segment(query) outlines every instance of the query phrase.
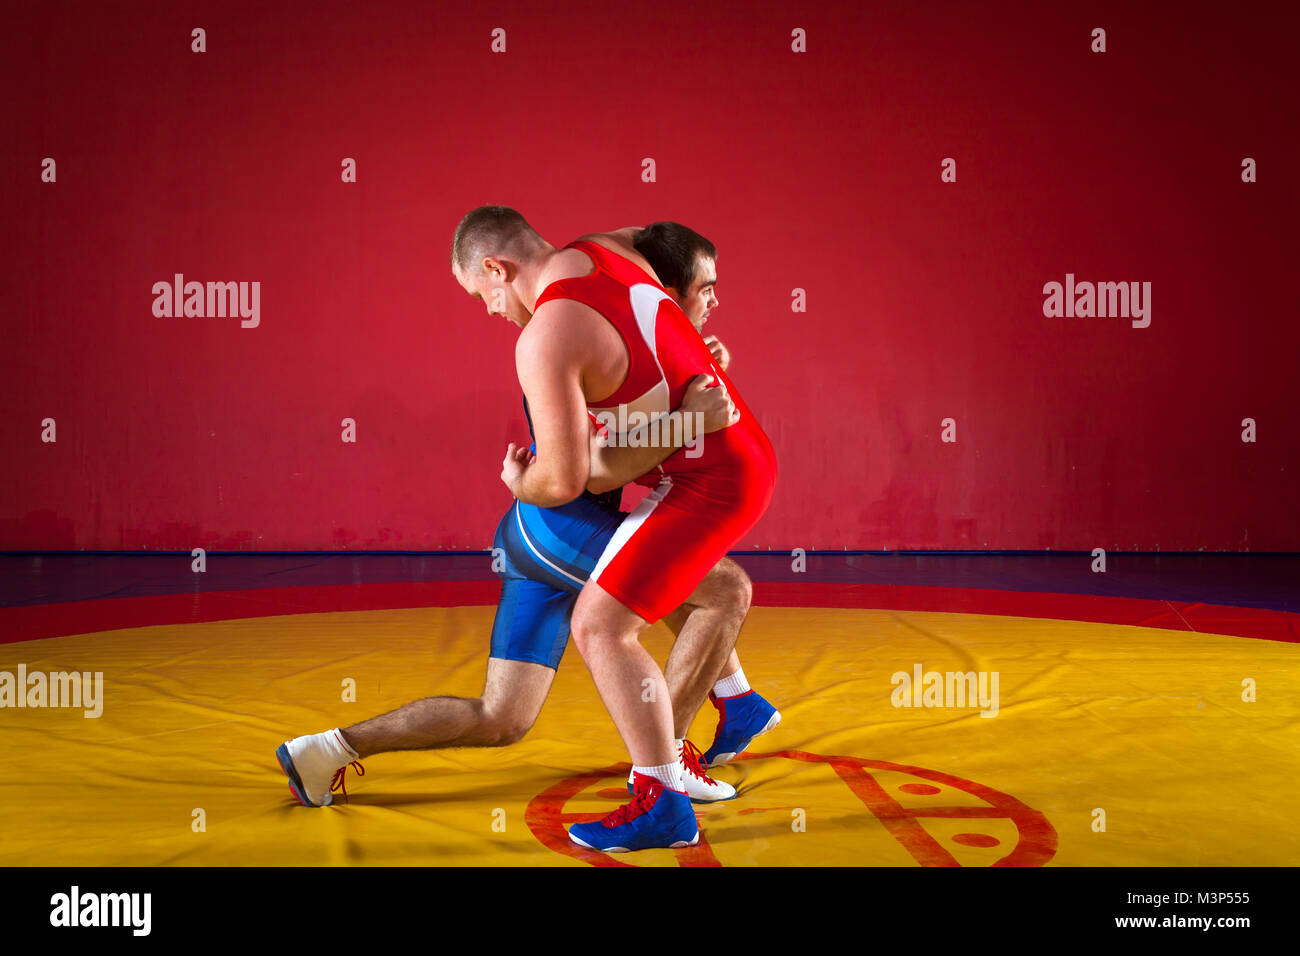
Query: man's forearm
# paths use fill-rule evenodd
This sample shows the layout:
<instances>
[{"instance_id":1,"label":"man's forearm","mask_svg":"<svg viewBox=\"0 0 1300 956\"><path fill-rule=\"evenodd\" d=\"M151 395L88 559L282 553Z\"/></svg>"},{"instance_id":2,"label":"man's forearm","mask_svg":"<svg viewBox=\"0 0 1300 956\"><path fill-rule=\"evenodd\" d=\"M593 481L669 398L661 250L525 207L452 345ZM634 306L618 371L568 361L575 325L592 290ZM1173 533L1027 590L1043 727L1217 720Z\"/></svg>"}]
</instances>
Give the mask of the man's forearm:
<instances>
[{"instance_id":1,"label":"man's forearm","mask_svg":"<svg viewBox=\"0 0 1300 956\"><path fill-rule=\"evenodd\" d=\"M519 501L540 507L557 507L571 502L582 493L582 484L571 477L558 476L550 474L545 469L535 464L525 470L517 484L511 489Z\"/></svg>"},{"instance_id":2,"label":"man's forearm","mask_svg":"<svg viewBox=\"0 0 1300 956\"><path fill-rule=\"evenodd\" d=\"M591 468L587 486L588 491L598 494L616 489L656 468L677 451L695 442L699 422L696 415L683 413L676 417L681 427L669 427L670 416L663 416L656 434L650 423L623 436L619 445L602 446L593 441L591 453ZM650 439L658 437L655 443L650 445Z\"/></svg>"}]
</instances>

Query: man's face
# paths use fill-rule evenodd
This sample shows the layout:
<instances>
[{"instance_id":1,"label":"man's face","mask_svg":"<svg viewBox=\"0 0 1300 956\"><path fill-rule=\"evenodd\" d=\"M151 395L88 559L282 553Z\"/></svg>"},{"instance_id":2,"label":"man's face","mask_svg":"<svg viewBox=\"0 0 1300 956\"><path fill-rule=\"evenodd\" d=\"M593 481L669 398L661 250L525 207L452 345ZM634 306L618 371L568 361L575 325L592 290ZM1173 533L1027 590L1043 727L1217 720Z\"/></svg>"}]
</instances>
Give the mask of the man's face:
<instances>
[{"instance_id":1,"label":"man's face","mask_svg":"<svg viewBox=\"0 0 1300 956\"><path fill-rule=\"evenodd\" d=\"M490 316L499 316L522 328L531 317L514 291L513 280L518 271L512 263L494 258L485 258L482 274L462 273L457 268L453 268L453 274L457 281L468 294L481 301Z\"/></svg>"},{"instance_id":2,"label":"man's face","mask_svg":"<svg viewBox=\"0 0 1300 956\"><path fill-rule=\"evenodd\" d=\"M719 305L715 289L717 280L715 259L702 255L696 258L693 283L684 295L677 289L669 290L678 304L697 331L701 331L711 311Z\"/></svg>"}]
</instances>

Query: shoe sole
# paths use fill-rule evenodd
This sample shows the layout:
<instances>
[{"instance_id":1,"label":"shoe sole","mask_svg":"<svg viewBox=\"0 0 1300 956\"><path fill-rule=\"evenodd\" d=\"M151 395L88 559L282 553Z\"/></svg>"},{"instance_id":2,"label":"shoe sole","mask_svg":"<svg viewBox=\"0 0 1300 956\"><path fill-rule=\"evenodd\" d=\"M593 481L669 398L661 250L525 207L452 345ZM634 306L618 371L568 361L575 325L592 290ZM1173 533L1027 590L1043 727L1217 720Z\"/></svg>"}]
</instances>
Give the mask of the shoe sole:
<instances>
[{"instance_id":1,"label":"shoe sole","mask_svg":"<svg viewBox=\"0 0 1300 956\"><path fill-rule=\"evenodd\" d=\"M591 845L570 833L569 836L572 842L586 848L608 853L636 852L625 847L618 847L599 848ZM676 841L667 848L676 849L697 845L699 838L699 830L689 841ZM651 849L657 847L647 847L641 849Z\"/></svg>"},{"instance_id":2,"label":"shoe sole","mask_svg":"<svg viewBox=\"0 0 1300 956\"><path fill-rule=\"evenodd\" d=\"M736 791L730 796L710 799L693 797L688 794L688 798L692 804L709 804L723 802L727 802L738 798L740 792Z\"/></svg>"},{"instance_id":3,"label":"shoe sole","mask_svg":"<svg viewBox=\"0 0 1300 956\"><path fill-rule=\"evenodd\" d=\"M277 748L276 755L280 768L288 778L290 792L301 805L310 808L318 808L329 804L313 804L306 797L305 789L288 752L287 743L281 745Z\"/></svg>"},{"instance_id":4,"label":"shoe sole","mask_svg":"<svg viewBox=\"0 0 1300 956\"><path fill-rule=\"evenodd\" d=\"M762 729L753 735L740 750L730 753L719 754L707 765L711 768L724 765L746 750L754 739L765 734L774 728L780 723L782 716L778 709Z\"/></svg>"}]
</instances>

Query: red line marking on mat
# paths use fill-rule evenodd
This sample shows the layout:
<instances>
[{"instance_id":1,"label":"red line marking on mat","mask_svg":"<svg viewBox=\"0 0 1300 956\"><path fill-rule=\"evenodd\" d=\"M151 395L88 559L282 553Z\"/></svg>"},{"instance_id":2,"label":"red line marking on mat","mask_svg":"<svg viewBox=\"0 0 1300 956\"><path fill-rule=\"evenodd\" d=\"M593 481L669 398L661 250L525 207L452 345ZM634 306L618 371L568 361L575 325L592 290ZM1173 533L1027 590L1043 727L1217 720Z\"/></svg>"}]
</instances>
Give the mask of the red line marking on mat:
<instances>
[{"instance_id":1,"label":"red line marking on mat","mask_svg":"<svg viewBox=\"0 0 1300 956\"><path fill-rule=\"evenodd\" d=\"M992 866L1042 866L1055 855L1058 839L1056 832L1045 815L1007 794L982 784L939 771L889 762L846 756L825 756L794 750L785 750L771 753L743 753L735 760L751 760L781 757L813 763L828 763L882 823L890 834L923 866L960 866L955 858L921 827L916 818L927 816L949 816L936 810L962 810L961 816L982 817L1008 817L1016 826L1020 838L1010 853L994 862ZM920 777L933 783L958 789L985 801L986 807L907 809L892 798L871 775L871 770L898 772Z\"/></svg>"},{"instance_id":2,"label":"red line marking on mat","mask_svg":"<svg viewBox=\"0 0 1300 956\"><path fill-rule=\"evenodd\" d=\"M848 756L827 756L792 750L769 753L745 753L734 759L747 760L782 758L805 762L828 764L887 831L922 866L961 866L960 862L924 826L921 819L1007 819L1016 827L1018 839L1011 851L991 865L996 866L1042 866L1055 855L1058 836L1045 815L1002 791L936 770ZM625 781L631 765L624 763L564 778L529 801L524 820L535 837L550 850L596 866L634 866L603 852L586 849L571 842L563 824L599 820L606 814L565 812L568 801L613 777ZM905 807L886 792L872 772L895 772L915 776L940 786L958 790L984 801L984 806ZM680 866L722 866L702 829L697 846L674 851ZM736 815L773 809L793 809L764 807L738 810Z\"/></svg>"},{"instance_id":3,"label":"red line marking on mat","mask_svg":"<svg viewBox=\"0 0 1300 956\"><path fill-rule=\"evenodd\" d=\"M314 613L461 606L494 606L502 587L496 580L377 583L352 585L244 589L95 600L0 608L0 644L129 628ZM1194 603L1175 610L1167 601L1085 595L941 587L815 582L754 582L755 606L849 608L979 614L1142 626L1300 643L1300 612Z\"/></svg>"},{"instance_id":4,"label":"red line marking on mat","mask_svg":"<svg viewBox=\"0 0 1300 956\"><path fill-rule=\"evenodd\" d=\"M565 804L582 792L614 776L625 781L632 768L627 762L605 768L575 775L560 781L532 799L525 810L525 823L537 839L549 849L595 866L616 867L634 866L604 852L581 847L570 839L564 825L568 823L591 822L602 819L608 813L567 813L562 810ZM697 846L673 850L680 866L721 866L701 830Z\"/></svg>"}]
</instances>

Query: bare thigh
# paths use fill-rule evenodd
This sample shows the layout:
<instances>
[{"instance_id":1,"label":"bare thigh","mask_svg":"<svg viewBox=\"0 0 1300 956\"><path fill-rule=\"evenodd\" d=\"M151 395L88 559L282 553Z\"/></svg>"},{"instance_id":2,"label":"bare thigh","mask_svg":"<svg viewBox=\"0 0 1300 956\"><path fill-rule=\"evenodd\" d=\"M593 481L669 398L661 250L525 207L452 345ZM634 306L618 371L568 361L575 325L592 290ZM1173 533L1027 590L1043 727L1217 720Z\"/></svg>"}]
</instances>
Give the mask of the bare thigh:
<instances>
[{"instance_id":1,"label":"bare thigh","mask_svg":"<svg viewBox=\"0 0 1300 956\"><path fill-rule=\"evenodd\" d=\"M677 635L693 609L699 608L720 609L731 609L741 612L747 612L752 598L752 584L746 572L732 559L724 556L709 572L686 601L664 618L664 623Z\"/></svg>"}]
</instances>

